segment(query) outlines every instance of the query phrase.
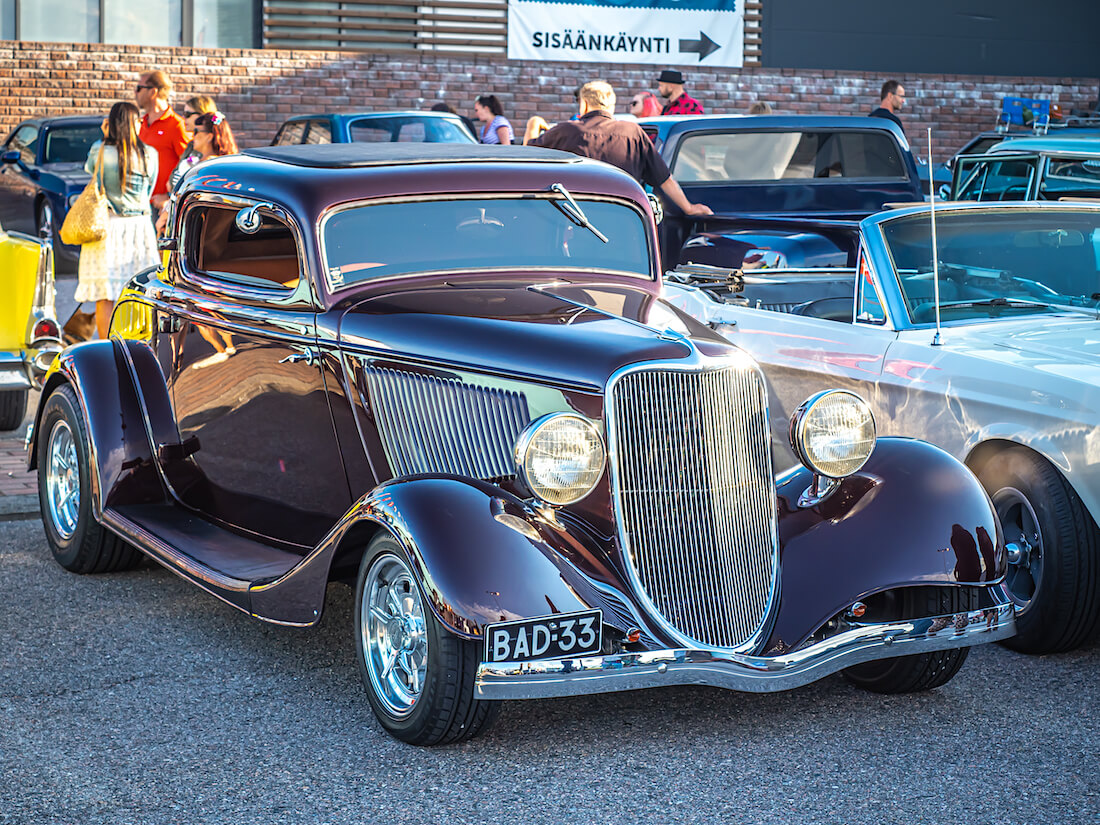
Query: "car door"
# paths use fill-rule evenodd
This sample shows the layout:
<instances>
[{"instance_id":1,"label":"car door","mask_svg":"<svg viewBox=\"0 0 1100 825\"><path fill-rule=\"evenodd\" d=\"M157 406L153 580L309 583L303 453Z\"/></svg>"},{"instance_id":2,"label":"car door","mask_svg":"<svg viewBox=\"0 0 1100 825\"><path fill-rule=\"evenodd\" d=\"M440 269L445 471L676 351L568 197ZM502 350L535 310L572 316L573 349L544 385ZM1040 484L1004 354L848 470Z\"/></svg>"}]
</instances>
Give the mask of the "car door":
<instances>
[{"instance_id":1,"label":"car door","mask_svg":"<svg viewBox=\"0 0 1100 825\"><path fill-rule=\"evenodd\" d=\"M222 197L206 200L199 194L184 205L181 264L168 302L173 339L170 384L181 439L198 480L179 493L184 503L236 529L303 548L313 547L350 505L348 488L333 428L316 334L315 306L298 230L281 210L261 210L259 229L249 233L236 225L237 212L248 203Z\"/></svg>"},{"instance_id":2,"label":"car door","mask_svg":"<svg viewBox=\"0 0 1100 825\"><path fill-rule=\"evenodd\" d=\"M22 124L13 132L4 145L4 152L17 151L19 155L19 163L0 162L0 223L6 229L33 234L35 230L35 197L37 187L32 177L32 170L36 167L40 128L33 124Z\"/></svg>"}]
</instances>

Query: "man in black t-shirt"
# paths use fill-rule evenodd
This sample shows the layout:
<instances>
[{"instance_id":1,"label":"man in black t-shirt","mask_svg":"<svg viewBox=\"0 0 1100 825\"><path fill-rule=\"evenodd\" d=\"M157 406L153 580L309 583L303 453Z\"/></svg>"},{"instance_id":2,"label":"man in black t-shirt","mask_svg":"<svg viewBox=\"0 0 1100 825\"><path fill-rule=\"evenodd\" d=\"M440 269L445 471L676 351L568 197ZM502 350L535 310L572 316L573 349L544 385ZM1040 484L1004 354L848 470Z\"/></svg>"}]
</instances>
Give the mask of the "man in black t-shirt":
<instances>
[{"instance_id":1,"label":"man in black t-shirt","mask_svg":"<svg viewBox=\"0 0 1100 825\"><path fill-rule=\"evenodd\" d=\"M888 80L882 86L880 96L880 105L870 113L870 117L877 117L891 120L901 128L904 135L904 128L897 114L904 107L906 96L905 89L895 80Z\"/></svg>"},{"instance_id":2,"label":"man in black t-shirt","mask_svg":"<svg viewBox=\"0 0 1100 825\"><path fill-rule=\"evenodd\" d=\"M640 182L658 190L688 215L709 215L713 212L706 205L689 202L679 184L671 177L668 167L654 146L653 142L636 122L613 119L616 97L611 86L603 81L592 81L582 86L578 92L579 119L561 122L533 140L529 144L560 150L606 162L623 170Z\"/></svg>"}]
</instances>

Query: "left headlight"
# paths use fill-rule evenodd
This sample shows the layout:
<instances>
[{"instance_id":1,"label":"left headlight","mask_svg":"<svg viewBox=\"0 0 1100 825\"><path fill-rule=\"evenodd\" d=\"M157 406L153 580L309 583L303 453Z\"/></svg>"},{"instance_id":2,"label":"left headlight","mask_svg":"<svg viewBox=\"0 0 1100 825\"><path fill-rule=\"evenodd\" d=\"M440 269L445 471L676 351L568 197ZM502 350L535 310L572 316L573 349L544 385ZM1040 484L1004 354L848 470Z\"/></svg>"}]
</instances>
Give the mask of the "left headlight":
<instances>
[{"instance_id":1,"label":"left headlight","mask_svg":"<svg viewBox=\"0 0 1100 825\"><path fill-rule=\"evenodd\" d=\"M521 434L516 443L515 456L518 473L522 482L535 496L551 505L566 505L584 498L594 487L602 474L606 460L604 445L599 433L591 421L581 416L568 413L554 413L542 417L531 423Z\"/></svg>"},{"instance_id":2,"label":"left headlight","mask_svg":"<svg viewBox=\"0 0 1100 825\"><path fill-rule=\"evenodd\" d=\"M876 430L873 416L866 402L856 394L841 390L830 390L810 396L792 416L790 426L790 439L792 447L802 463L814 473L830 478L842 478L858 471L872 454L876 440Z\"/></svg>"},{"instance_id":3,"label":"left headlight","mask_svg":"<svg viewBox=\"0 0 1100 825\"><path fill-rule=\"evenodd\" d=\"M67 204L70 208L74 205L76 201L80 196L81 192L77 192L77 193L70 195L67 200Z\"/></svg>"}]
</instances>

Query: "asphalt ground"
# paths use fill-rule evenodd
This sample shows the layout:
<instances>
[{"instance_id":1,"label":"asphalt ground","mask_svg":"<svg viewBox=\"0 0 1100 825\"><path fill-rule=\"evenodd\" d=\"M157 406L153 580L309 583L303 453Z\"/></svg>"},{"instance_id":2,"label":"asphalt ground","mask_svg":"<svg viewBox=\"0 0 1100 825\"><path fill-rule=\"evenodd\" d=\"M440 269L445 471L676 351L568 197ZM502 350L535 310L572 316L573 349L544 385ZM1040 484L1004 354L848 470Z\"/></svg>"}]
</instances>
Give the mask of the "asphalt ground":
<instances>
[{"instance_id":1,"label":"asphalt ground","mask_svg":"<svg viewBox=\"0 0 1100 825\"><path fill-rule=\"evenodd\" d=\"M683 687L556 700L506 703L497 725L479 739L449 748L419 749L392 740L375 722L357 676L351 632L352 594L344 585L331 585L327 610L317 628L296 629L264 624L232 609L151 562L132 573L74 576L52 562L38 521L8 520L0 525L0 823L26 825L277 823L725 823L1100 823L1100 647L1059 655L1027 658L995 645L977 648L954 681L931 693L892 697L863 693L836 676L786 694L756 695Z\"/></svg>"}]
</instances>

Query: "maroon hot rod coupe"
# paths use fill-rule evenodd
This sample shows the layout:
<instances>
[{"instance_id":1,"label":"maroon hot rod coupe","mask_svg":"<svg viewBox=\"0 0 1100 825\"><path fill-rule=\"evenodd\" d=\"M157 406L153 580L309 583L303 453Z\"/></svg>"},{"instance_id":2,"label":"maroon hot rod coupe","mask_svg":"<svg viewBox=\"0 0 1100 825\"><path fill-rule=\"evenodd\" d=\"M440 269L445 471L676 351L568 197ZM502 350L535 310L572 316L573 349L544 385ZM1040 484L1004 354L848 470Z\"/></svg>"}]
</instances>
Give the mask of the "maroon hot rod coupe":
<instances>
[{"instance_id":1,"label":"maroon hot rod coupe","mask_svg":"<svg viewBox=\"0 0 1100 825\"><path fill-rule=\"evenodd\" d=\"M610 166L551 151L510 147L394 144L270 147L204 163L190 171L171 216L168 267L136 277L115 312L111 339L67 348L47 378L31 441L46 534L60 565L84 573L125 569L146 554L212 594L261 620L304 627L318 622L330 580L356 587L353 631L366 693L384 729L406 742L434 745L468 738L487 728L501 699L560 696L689 683L763 692L796 687L838 671L871 691L898 692L937 687L955 675L971 645L1012 635L1012 609L1001 589L1005 549L990 502L978 482L949 454L919 441L877 438L866 403L849 392L819 392L794 413L790 435L804 466L773 478L764 380L755 362L703 326L661 302L655 225L647 197L632 179Z\"/></svg>"}]
</instances>

